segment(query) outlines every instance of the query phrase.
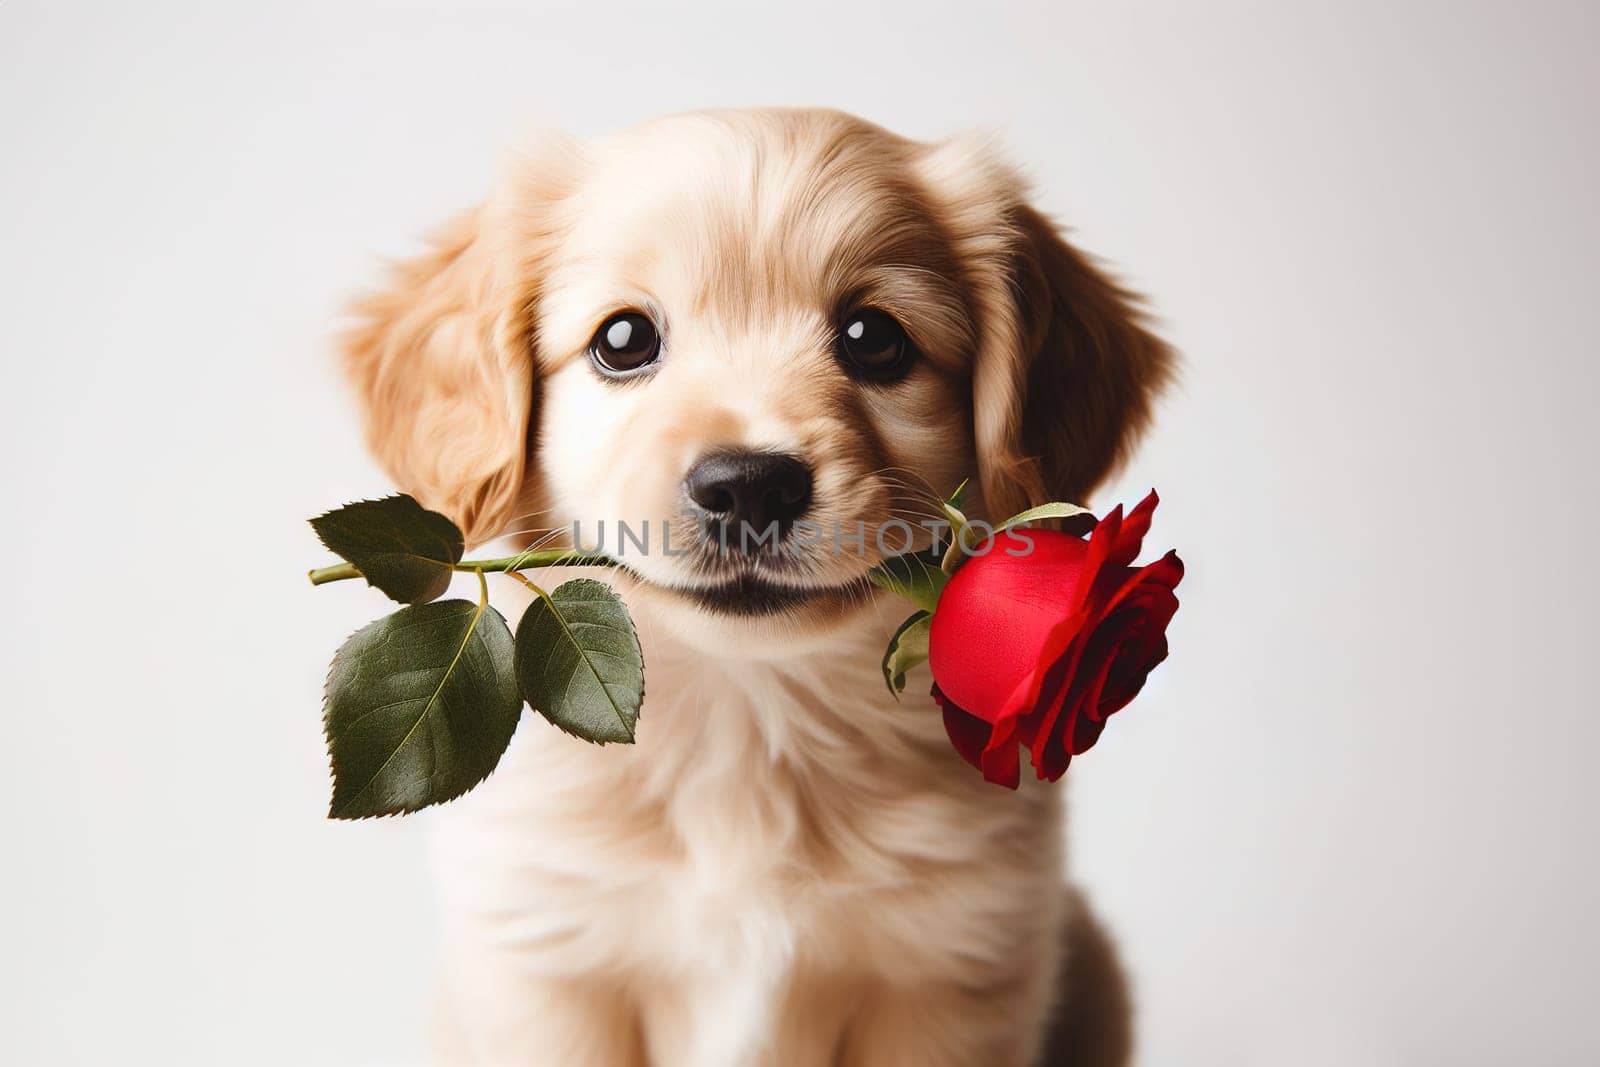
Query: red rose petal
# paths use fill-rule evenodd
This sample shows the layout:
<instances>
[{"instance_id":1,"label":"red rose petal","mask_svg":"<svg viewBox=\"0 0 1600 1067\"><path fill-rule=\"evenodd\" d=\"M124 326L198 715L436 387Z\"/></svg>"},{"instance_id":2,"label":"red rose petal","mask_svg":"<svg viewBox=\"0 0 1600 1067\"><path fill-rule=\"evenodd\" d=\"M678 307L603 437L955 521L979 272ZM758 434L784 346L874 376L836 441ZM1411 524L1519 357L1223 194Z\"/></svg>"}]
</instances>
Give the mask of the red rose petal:
<instances>
[{"instance_id":1,"label":"red rose petal","mask_svg":"<svg viewBox=\"0 0 1600 1067\"><path fill-rule=\"evenodd\" d=\"M957 752L967 762L982 772L988 781L1014 789L1020 785L1020 759L1012 720L997 728L971 715L951 701L935 683L932 692L933 698L941 706L946 733Z\"/></svg>"},{"instance_id":2,"label":"red rose petal","mask_svg":"<svg viewBox=\"0 0 1600 1067\"><path fill-rule=\"evenodd\" d=\"M1108 565L1129 566L1140 552L1143 540L1151 525L1154 511L1160 502L1156 492L1153 488L1148 495L1127 515L1116 532L1115 539L1107 558Z\"/></svg>"},{"instance_id":3,"label":"red rose petal","mask_svg":"<svg viewBox=\"0 0 1600 1067\"><path fill-rule=\"evenodd\" d=\"M935 683L931 695L943 710L943 719L947 734L953 746L963 759L975 768L981 770L981 756L992 732L992 726L969 714L947 699Z\"/></svg>"},{"instance_id":4,"label":"red rose petal","mask_svg":"<svg viewBox=\"0 0 1600 1067\"><path fill-rule=\"evenodd\" d=\"M1044 669L1058 657L1071 635L1057 637L1061 624L1090 597L1092 579L1109 544L1094 545L1055 531L1029 530L1035 549L1026 556L1009 556L1001 549L967 560L945 588L931 625L929 645L930 667L946 695L969 713L993 724L1032 709Z\"/></svg>"},{"instance_id":5,"label":"red rose petal","mask_svg":"<svg viewBox=\"0 0 1600 1067\"><path fill-rule=\"evenodd\" d=\"M1156 583L1139 587L1098 627L1087 643L1071 688L1060 709L1051 718L1050 729L1029 748L1038 776L1054 781L1063 772L1071 756L1082 754L1096 743L1109 716L1129 704L1142 689L1151 671L1167 658L1168 646L1165 631L1179 603L1170 590Z\"/></svg>"},{"instance_id":6,"label":"red rose petal","mask_svg":"<svg viewBox=\"0 0 1600 1067\"><path fill-rule=\"evenodd\" d=\"M1106 715L1126 705L1140 690L1148 673L1166 657L1165 631L1179 604L1171 590L1183 578L1182 562L1172 553L1143 568L1102 575L1094 599L1099 618L1085 629L1089 630L1069 668L1070 684L1066 695L1048 704L1042 732L1029 747L1037 775L1052 781L1063 773L1070 755L1080 754L1097 742ZM1123 649L1130 640L1136 641L1132 649ZM1114 691L1104 693L1109 682Z\"/></svg>"},{"instance_id":7,"label":"red rose petal","mask_svg":"<svg viewBox=\"0 0 1600 1067\"><path fill-rule=\"evenodd\" d=\"M1174 552L1141 569L1129 566L1140 550L1159 500L1153 490L1129 515L1118 506L1097 523L1086 540L1053 531L1029 530L1035 549L1027 556L1012 556L999 547L965 562L944 590L932 621L929 654L935 679L934 696L943 709L946 731L959 754L990 780L1016 789L1020 780L1020 746L1028 749L1038 777L1054 780L1064 773L1072 758L1095 744L1108 716L1131 701L1167 652L1166 629L1179 603L1172 591L1183 577L1183 565Z\"/></svg>"}]
</instances>

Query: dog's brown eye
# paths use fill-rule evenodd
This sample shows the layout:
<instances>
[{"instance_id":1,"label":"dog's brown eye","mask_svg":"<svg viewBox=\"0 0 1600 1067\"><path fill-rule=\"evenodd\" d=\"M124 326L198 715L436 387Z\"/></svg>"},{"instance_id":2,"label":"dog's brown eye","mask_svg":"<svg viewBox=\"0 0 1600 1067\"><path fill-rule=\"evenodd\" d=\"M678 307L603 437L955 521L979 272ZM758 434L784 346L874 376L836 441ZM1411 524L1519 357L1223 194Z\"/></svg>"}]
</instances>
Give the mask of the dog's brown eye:
<instances>
[{"instance_id":1,"label":"dog's brown eye","mask_svg":"<svg viewBox=\"0 0 1600 1067\"><path fill-rule=\"evenodd\" d=\"M914 349L904 330L894 318L880 310L868 308L852 313L844 318L839 330L836 345L839 356L851 370L860 376L877 380L899 377L908 369Z\"/></svg>"},{"instance_id":2,"label":"dog's brown eye","mask_svg":"<svg viewBox=\"0 0 1600 1067\"><path fill-rule=\"evenodd\" d=\"M590 358L603 373L619 375L634 371L655 361L660 353L660 338L654 325L648 317L636 311L628 311L611 316L599 328L589 346Z\"/></svg>"}]
</instances>

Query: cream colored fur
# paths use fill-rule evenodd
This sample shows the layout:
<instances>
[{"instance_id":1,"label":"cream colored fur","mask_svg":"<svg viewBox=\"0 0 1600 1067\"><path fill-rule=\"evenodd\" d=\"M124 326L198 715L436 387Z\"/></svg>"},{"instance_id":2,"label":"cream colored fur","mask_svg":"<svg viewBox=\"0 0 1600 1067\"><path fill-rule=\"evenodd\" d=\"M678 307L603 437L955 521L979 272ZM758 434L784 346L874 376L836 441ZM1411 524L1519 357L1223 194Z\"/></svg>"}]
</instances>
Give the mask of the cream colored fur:
<instances>
[{"instance_id":1,"label":"cream colored fur","mask_svg":"<svg viewBox=\"0 0 1600 1067\"><path fill-rule=\"evenodd\" d=\"M1117 290L1025 203L1020 181L979 142L920 145L833 111L761 111L678 116L589 145L548 138L514 163L494 193L366 303L346 348L375 451L403 488L458 518L473 540L557 537L574 520L657 524L681 511L684 472L706 450L730 446L779 449L805 457L816 473L814 519L845 524L931 516L933 494L975 476L977 510L1087 495L1141 427L1170 359ZM885 691L877 665L886 637L909 609L858 584L877 553L864 555L809 552L789 584L824 590L798 609L757 619L715 613L681 594L698 576L685 561L657 551L610 576L636 613L646 659L646 700L635 746L589 747L528 714L501 768L477 791L436 814L445 968L437 1056L447 1065L1015 1065L1050 1062L1120 1063L1128 1052L1116 968L1064 881L1059 790L1028 783L1014 793L985 783L951 751L921 673L899 703ZM863 386L838 368L831 337L845 305L882 307L905 325L924 357L902 383ZM582 355L599 322L626 307L649 312L664 336L659 372L638 382L603 381ZM519 604L509 585L495 596L509 616Z\"/></svg>"}]
</instances>

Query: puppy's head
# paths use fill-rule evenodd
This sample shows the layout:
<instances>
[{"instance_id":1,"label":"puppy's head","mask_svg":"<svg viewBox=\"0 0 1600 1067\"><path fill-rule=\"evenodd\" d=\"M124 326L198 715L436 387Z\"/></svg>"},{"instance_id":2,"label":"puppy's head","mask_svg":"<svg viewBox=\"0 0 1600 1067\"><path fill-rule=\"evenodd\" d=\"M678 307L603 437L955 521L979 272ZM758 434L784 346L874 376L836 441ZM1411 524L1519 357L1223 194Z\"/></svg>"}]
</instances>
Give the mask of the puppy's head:
<instances>
[{"instance_id":1,"label":"puppy's head","mask_svg":"<svg viewBox=\"0 0 1600 1067\"><path fill-rule=\"evenodd\" d=\"M998 518L1045 499L1082 500L1106 475L1145 423L1153 393L1170 373L1169 351L1143 328L1130 300L1027 204L1019 177L976 142L915 143L833 111L761 111L675 116L591 145L547 140L513 165L489 200L453 223L429 254L402 267L389 290L364 302L345 352L367 412L369 444L402 488L458 520L473 543L504 534L600 544L623 559L644 598L698 615L779 617L825 627L868 597L864 572L886 554L929 543L939 495L972 478L972 511Z\"/></svg>"}]
</instances>

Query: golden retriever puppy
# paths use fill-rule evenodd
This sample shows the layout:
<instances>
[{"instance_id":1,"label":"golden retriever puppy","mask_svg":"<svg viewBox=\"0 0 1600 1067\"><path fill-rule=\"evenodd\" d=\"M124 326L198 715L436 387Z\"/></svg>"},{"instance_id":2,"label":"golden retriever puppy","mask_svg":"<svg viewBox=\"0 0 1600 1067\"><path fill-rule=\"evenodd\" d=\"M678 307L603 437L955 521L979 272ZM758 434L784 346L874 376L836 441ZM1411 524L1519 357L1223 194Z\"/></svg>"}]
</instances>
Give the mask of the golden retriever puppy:
<instances>
[{"instance_id":1,"label":"golden retriever puppy","mask_svg":"<svg viewBox=\"0 0 1600 1067\"><path fill-rule=\"evenodd\" d=\"M674 116L589 144L547 138L514 161L495 190L360 307L345 356L366 412L370 446L401 488L458 520L472 541L558 537L621 551L626 568L605 573L634 611L646 657L647 694L634 745L588 746L529 714L499 770L479 790L435 815L445 943L437 1057L444 1064L671 1067L1118 1064L1128 1058L1128 1021L1114 955L1065 879L1059 790L1027 782L1015 793L985 782L953 752L923 683L896 702L878 673L886 637L909 610L866 584L864 571L902 542L875 536L894 518L923 531L939 495L972 478L971 511L999 517L1044 499L1084 500L1140 432L1172 357L1143 326L1131 300L1028 205L1020 178L979 142L917 143L836 111L760 110ZM726 538L729 528L760 531L755 546Z\"/></svg>"}]
</instances>

